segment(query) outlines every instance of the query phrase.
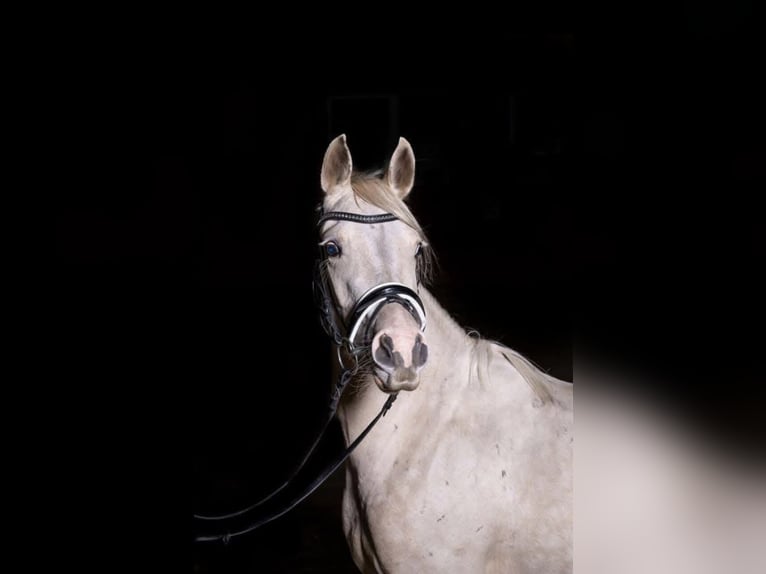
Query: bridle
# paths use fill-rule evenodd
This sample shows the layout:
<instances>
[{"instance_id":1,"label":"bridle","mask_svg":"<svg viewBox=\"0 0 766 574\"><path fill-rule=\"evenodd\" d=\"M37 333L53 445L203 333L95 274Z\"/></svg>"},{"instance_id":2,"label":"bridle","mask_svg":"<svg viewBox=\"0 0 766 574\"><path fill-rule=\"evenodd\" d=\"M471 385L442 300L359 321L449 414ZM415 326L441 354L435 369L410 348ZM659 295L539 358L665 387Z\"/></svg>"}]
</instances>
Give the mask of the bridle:
<instances>
[{"instance_id":1,"label":"bridle","mask_svg":"<svg viewBox=\"0 0 766 574\"><path fill-rule=\"evenodd\" d=\"M417 320L421 333L426 329L426 315L421 299L415 291L400 283L390 282L379 284L367 290L358 300L345 319L338 311L340 306L330 283L323 269L327 256L322 252L316 261L313 284L315 303L319 311L321 324L325 332L333 341L336 346L341 372L331 399L331 409L335 408L348 382L358 369L360 355L367 351L369 346L369 331L379 311L388 303L399 303ZM337 211L321 212L316 227L321 228L322 224L331 220L369 224L382 223L397 220L397 216L389 213L374 215L366 215ZM343 354L351 359L351 365L347 365L343 358Z\"/></svg>"},{"instance_id":2,"label":"bridle","mask_svg":"<svg viewBox=\"0 0 766 574\"><path fill-rule=\"evenodd\" d=\"M395 303L402 305L417 321L422 333L426 327L426 315L421 299L415 291L400 283L388 282L373 286L360 297L346 317L342 317L333 288L324 270L327 254L322 251L314 266L313 292L322 327L336 346L340 372L330 397L327 416L315 440L286 480L268 495L250 506L231 513L211 516L194 514L194 519L200 521L219 521L235 519L248 513L270 500L290 484L305 465L317 447L334 417L343 394L349 382L359 370L360 356L369 351L369 335L376 316L386 304ZM220 534L194 536L197 542L222 541L227 544L233 537L245 534L287 513L312 493L331 475L337 470L390 408L398 394L393 392L388 397L380 411L354 441L347 447L298 495L276 510L262 516L245 527ZM330 220L369 224L393 222L399 218L391 213L368 215L338 211L324 212L320 206L317 228L321 229L322 224Z\"/></svg>"},{"instance_id":3,"label":"bridle","mask_svg":"<svg viewBox=\"0 0 766 574\"><path fill-rule=\"evenodd\" d=\"M314 286L315 300L320 310L320 317L325 331L338 346L345 347L351 353L356 347L361 325L365 324L369 327L373 322L374 317L384 304L394 302L403 305L417 320L421 331L425 331L426 323L425 309L417 293L403 284L391 282L380 284L369 289L360 297L343 323L347 336L344 337L336 322L332 311L338 307L332 288L322 270L322 265L327 256L321 255L315 266ZM365 224L372 224L397 220L397 216L391 214L365 215L346 212L331 211L320 215L317 225L319 228L325 222L330 220L347 221Z\"/></svg>"}]
</instances>

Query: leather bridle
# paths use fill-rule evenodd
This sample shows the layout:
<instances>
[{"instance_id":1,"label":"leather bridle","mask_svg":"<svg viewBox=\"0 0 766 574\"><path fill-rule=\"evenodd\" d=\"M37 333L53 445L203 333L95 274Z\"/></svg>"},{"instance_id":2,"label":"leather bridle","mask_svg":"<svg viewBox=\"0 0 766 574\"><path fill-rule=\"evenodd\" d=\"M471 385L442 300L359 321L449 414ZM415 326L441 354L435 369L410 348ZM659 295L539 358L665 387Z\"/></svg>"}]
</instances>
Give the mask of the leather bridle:
<instances>
[{"instance_id":1,"label":"leather bridle","mask_svg":"<svg viewBox=\"0 0 766 574\"><path fill-rule=\"evenodd\" d=\"M426 327L426 315L421 299L415 291L400 283L390 282L379 284L366 291L356 302L349 314L344 318L341 313L332 287L323 268L326 263L327 256L323 251L315 265L313 289L322 327L336 346L340 370L338 379L332 391L328 406L329 412L319 433L297 466L283 483L268 495L250 506L231 513L211 516L194 514L194 519L202 522L230 520L243 516L270 500L290 484L305 465L320 442L335 415L345 388L359 369L359 356L369 351L369 332L379 311L388 303L401 304L417 320L421 333ZM318 488L349 456L390 408L398 394L393 392L388 397L380 411L359 436L332 461L307 488L283 506L251 522L248 526L235 530L227 530L224 534L195 535L196 542L222 541L226 544L234 537L250 532L290 511ZM397 216L389 213L369 215L337 211L323 212L320 207L317 227L330 220L368 224L383 223L398 220Z\"/></svg>"}]
</instances>

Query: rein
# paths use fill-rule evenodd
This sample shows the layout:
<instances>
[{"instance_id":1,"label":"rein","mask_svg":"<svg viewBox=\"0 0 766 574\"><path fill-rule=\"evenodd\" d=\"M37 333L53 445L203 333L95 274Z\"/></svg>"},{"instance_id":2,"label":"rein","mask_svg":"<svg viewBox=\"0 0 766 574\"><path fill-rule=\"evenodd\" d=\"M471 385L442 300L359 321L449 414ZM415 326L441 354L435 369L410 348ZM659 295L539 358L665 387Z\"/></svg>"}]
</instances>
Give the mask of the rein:
<instances>
[{"instance_id":1,"label":"rein","mask_svg":"<svg viewBox=\"0 0 766 574\"><path fill-rule=\"evenodd\" d=\"M325 256L319 258L315 264L313 291L323 329L336 346L341 370L328 402L328 414L316 438L293 471L282 484L262 499L241 510L222 515L193 515L195 520L204 522L229 520L245 515L273 498L293 481L308 461L323 437L335 415L344 391L352 378L359 370L359 355L367 351L367 332L379 310L387 303L397 303L405 307L419 323L421 332L425 330L426 324L425 310L417 293L405 285L398 283L384 283L373 287L361 296L345 320L341 320L343 326L339 327L336 317L340 316L332 287L322 270ZM282 507L255 520L247 527L237 530L229 530L222 534L195 536L195 542L208 542L221 541L227 545L233 537L248 533L286 514L311 494L338 469L391 407L397 396L394 392L387 399L378 413L356 439L347 447L299 494ZM320 210L317 227L330 220L370 224L394 221L399 218L392 214L367 215L336 211L324 212ZM348 367L342 356L342 351L353 360ZM356 342L361 336L362 342Z\"/></svg>"}]
</instances>

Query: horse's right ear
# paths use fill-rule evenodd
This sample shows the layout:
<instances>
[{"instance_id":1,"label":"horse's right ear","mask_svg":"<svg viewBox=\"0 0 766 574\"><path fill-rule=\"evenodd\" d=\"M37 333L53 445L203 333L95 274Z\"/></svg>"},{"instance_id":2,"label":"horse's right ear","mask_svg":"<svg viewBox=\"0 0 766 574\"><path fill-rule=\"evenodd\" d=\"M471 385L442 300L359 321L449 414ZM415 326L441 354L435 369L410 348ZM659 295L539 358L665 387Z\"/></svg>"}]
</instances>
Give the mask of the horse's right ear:
<instances>
[{"instance_id":1,"label":"horse's right ear","mask_svg":"<svg viewBox=\"0 0 766 574\"><path fill-rule=\"evenodd\" d=\"M341 134L330 143L325 153L323 163L321 170L321 186L324 192L328 194L333 192L339 186L344 186L350 182L352 170L352 160L350 152L346 142L346 138L345 134Z\"/></svg>"}]
</instances>

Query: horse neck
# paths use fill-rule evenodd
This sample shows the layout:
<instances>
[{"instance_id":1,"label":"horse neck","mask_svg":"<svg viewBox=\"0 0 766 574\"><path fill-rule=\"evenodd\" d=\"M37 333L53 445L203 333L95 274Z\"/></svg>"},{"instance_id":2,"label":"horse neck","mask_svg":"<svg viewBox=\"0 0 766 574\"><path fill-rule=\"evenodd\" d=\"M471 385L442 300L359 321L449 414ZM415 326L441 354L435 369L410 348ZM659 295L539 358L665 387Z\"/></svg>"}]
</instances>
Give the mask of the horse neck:
<instances>
[{"instance_id":1,"label":"horse neck","mask_svg":"<svg viewBox=\"0 0 766 574\"><path fill-rule=\"evenodd\" d=\"M470 366L470 354L474 344L466 333L443 308L429 291L421 289L419 294L424 305L428 322L426 333L429 351L428 362L421 372L419 387L413 391L402 391L383 421L394 422L398 419L415 416L424 417L429 410L442 411L459 400L459 387L467 384ZM379 411L386 399L373 380L373 376L369 374L357 392L351 391L339 407L338 416L347 444L354 440ZM387 439L385 434L372 432L363 442L368 443Z\"/></svg>"}]
</instances>

